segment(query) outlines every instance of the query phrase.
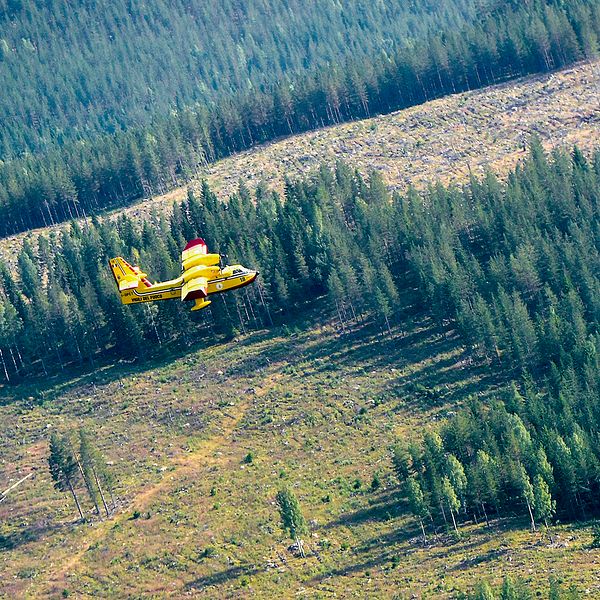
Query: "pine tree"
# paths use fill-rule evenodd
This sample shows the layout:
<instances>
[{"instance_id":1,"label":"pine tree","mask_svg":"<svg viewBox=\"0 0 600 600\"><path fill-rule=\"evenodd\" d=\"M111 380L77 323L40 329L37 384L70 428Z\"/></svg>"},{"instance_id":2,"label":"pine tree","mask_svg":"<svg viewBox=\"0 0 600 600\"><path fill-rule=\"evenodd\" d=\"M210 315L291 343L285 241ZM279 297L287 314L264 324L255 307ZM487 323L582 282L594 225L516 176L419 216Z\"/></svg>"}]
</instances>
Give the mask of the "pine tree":
<instances>
[{"instance_id":1,"label":"pine tree","mask_svg":"<svg viewBox=\"0 0 600 600\"><path fill-rule=\"evenodd\" d=\"M497 597L489 583L485 581L477 583L474 594L469 597L469 600L497 600Z\"/></svg>"},{"instance_id":2,"label":"pine tree","mask_svg":"<svg viewBox=\"0 0 600 600\"><path fill-rule=\"evenodd\" d=\"M534 517L535 497L534 490L529 477L523 465L519 464L516 467L516 483L521 494L527 506L531 524L531 529L534 533L536 530L536 525Z\"/></svg>"},{"instance_id":3,"label":"pine tree","mask_svg":"<svg viewBox=\"0 0 600 600\"><path fill-rule=\"evenodd\" d=\"M414 470L413 456L412 455L409 446L403 442L399 442L393 447L392 454L392 459L394 470L401 484L404 484L407 479L413 474Z\"/></svg>"},{"instance_id":4,"label":"pine tree","mask_svg":"<svg viewBox=\"0 0 600 600\"><path fill-rule=\"evenodd\" d=\"M442 502L446 505L450 512L455 533L458 534L458 530L455 517L455 513L457 513L460 508L461 504L454 488L450 480L447 476L444 476L441 484L441 496Z\"/></svg>"},{"instance_id":5,"label":"pine tree","mask_svg":"<svg viewBox=\"0 0 600 600\"><path fill-rule=\"evenodd\" d=\"M494 508L497 514L499 514L499 504L498 500L499 484L499 471L497 463L488 453L483 450L478 450L476 457L475 468L476 477L475 484L477 492L477 496L485 516L486 523L488 520L485 504L491 504Z\"/></svg>"},{"instance_id":6,"label":"pine tree","mask_svg":"<svg viewBox=\"0 0 600 600\"><path fill-rule=\"evenodd\" d=\"M423 520L429 516L429 510L424 497L423 492L419 483L415 477L408 477L405 482L406 492L408 499L411 512L419 522L422 532L423 538L423 542L427 544L427 540Z\"/></svg>"},{"instance_id":7,"label":"pine tree","mask_svg":"<svg viewBox=\"0 0 600 600\"><path fill-rule=\"evenodd\" d=\"M276 499L282 523L282 527L296 544L302 557L304 557L303 543L300 537L308 533L306 523L301 511L300 505L295 495L292 490L286 487L280 490L277 494Z\"/></svg>"},{"instance_id":8,"label":"pine tree","mask_svg":"<svg viewBox=\"0 0 600 600\"><path fill-rule=\"evenodd\" d=\"M536 519L544 522L547 529L548 527L548 519L551 519L556 509L556 503L552 498L548 485L541 475L536 475L533 482L534 500L534 514Z\"/></svg>"},{"instance_id":9,"label":"pine tree","mask_svg":"<svg viewBox=\"0 0 600 600\"><path fill-rule=\"evenodd\" d=\"M465 507L465 495L467 488L467 479L464 468L460 461L453 454L449 454L446 458L445 472L453 488L457 494L461 505Z\"/></svg>"},{"instance_id":10,"label":"pine tree","mask_svg":"<svg viewBox=\"0 0 600 600\"><path fill-rule=\"evenodd\" d=\"M77 461L72 452L70 443L66 436L60 435L56 433L52 433L50 442L48 462L50 472L56 488L61 491L70 491L72 495L81 519L84 520L84 516L75 489L77 478L79 471Z\"/></svg>"},{"instance_id":11,"label":"pine tree","mask_svg":"<svg viewBox=\"0 0 600 600\"><path fill-rule=\"evenodd\" d=\"M79 454L83 477L91 498L99 513L98 506L98 496L100 497L107 517L110 513L103 488L102 480L106 470L104 461L98 452L93 446L86 431L82 427L79 431Z\"/></svg>"},{"instance_id":12,"label":"pine tree","mask_svg":"<svg viewBox=\"0 0 600 600\"><path fill-rule=\"evenodd\" d=\"M541 444L536 451L534 461L536 476L541 476L548 486L552 486L554 483L554 476L552 467L548 460L544 447Z\"/></svg>"},{"instance_id":13,"label":"pine tree","mask_svg":"<svg viewBox=\"0 0 600 600\"><path fill-rule=\"evenodd\" d=\"M519 591L516 587L511 577L507 575L504 578L501 589L500 600L519 600L523 597L519 593Z\"/></svg>"}]
</instances>

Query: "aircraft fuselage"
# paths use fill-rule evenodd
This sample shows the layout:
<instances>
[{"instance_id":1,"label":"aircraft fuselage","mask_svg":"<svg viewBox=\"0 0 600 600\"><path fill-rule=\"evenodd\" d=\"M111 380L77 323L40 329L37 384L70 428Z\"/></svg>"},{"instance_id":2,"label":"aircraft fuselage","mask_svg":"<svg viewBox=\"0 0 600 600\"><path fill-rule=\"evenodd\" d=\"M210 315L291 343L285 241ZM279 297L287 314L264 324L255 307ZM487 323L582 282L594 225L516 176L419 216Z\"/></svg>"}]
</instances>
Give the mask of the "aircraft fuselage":
<instances>
[{"instance_id":1,"label":"aircraft fuselage","mask_svg":"<svg viewBox=\"0 0 600 600\"><path fill-rule=\"evenodd\" d=\"M157 283L147 286L141 285L136 288L121 292L121 297L123 304L134 304L144 302L150 302L175 299L181 299L181 291L185 282L183 275L175 279ZM228 291L248 285L256 279L258 272L247 269L239 265L226 267L218 272L214 278L208 280L207 291L209 295Z\"/></svg>"}]
</instances>

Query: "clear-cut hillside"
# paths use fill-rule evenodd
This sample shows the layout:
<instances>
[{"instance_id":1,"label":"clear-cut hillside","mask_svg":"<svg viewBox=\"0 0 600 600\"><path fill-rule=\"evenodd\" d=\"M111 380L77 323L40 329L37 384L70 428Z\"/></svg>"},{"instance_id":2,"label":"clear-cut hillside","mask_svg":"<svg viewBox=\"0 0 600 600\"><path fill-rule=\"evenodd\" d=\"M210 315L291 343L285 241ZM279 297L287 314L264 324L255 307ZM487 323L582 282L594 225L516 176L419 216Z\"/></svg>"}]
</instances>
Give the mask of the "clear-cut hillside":
<instances>
[{"instance_id":1,"label":"clear-cut hillside","mask_svg":"<svg viewBox=\"0 0 600 600\"><path fill-rule=\"evenodd\" d=\"M379 170L391 187L403 191L411 184L421 188L436 180L459 183L468 177L469 172L481 173L487 166L500 173L508 172L523 155L531 134L538 134L546 147L578 145L589 151L600 141L600 60L548 75L528 78L479 90L437 99L423 105L357 122L348 123L280 140L225 159L209 166L203 176L223 199L236 190L241 179L252 189L262 180L272 188L282 191L284 178L309 173L322 163L331 164L338 160L345 160L365 172ZM169 210L173 202L182 198L187 191L184 187L161 196L139 202L123 210L131 216L144 219L156 210ZM11 263L25 237L45 230L0 239L0 257ZM193 181L189 183L193 188L199 181Z\"/></svg>"}]
</instances>

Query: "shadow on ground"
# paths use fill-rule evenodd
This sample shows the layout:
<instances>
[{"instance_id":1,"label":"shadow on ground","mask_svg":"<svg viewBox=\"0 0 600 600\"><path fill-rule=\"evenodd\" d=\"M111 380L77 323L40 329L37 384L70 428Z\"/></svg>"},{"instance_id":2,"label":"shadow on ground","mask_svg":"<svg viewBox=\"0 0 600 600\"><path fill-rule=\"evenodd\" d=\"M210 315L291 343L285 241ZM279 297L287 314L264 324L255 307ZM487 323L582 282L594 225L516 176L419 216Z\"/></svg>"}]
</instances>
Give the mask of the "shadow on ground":
<instances>
[{"instance_id":1,"label":"shadow on ground","mask_svg":"<svg viewBox=\"0 0 600 600\"><path fill-rule=\"evenodd\" d=\"M67 529L72 527L73 523L49 523L36 525L26 528L21 528L5 535L0 535L0 553L12 551L32 542L36 542L46 535L52 534L62 529Z\"/></svg>"},{"instance_id":2,"label":"shadow on ground","mask_svg":"<svg viewBox=\"0 0 600 600\"><path fill-rule=\"evenodd\" d=\"M228 583L240 577L254 575L260 572L260 569L252 565L240 565L222 571L218 571L196 579L185 586L185 590L196 590L210 586L216 586Z\"/></svg>"},{"instance_id":3,"label":"shadow on ground","mask_svg":"<svg viewBox=\"0 0 600 600\"><path fill-rule=\"evenodd\" d=\"M350 526L369 522L382 521L387 521L405 514L407 510L406 503L400 492L393 491L384 494L373 500L369 506L355 511L342 514L336 519L327 523L323 528L330 529L340 526Z\"/></svg>"}]
</instances>

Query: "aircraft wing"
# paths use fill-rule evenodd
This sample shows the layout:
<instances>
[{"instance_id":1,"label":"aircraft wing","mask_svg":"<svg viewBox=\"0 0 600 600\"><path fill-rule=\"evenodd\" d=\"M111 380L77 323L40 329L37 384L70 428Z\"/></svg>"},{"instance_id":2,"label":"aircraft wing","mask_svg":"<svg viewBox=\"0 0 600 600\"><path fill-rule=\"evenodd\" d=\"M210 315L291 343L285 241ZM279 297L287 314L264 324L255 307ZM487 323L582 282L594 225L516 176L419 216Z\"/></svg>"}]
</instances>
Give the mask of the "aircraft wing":
<instances>
[{"instance_id":1,"label":"aircraft wing","mask_svg":"<svg viewBox=\"0 0 600 600\"><path fill-rule=\"evenodd\" d=\"M188 242L182 253L182 270L185 271L195 266L213 266L219 264L220 258L219 254L209 254L207 251L207 246L204 240L200 238L198 238Z\"/></svg>"},{"instance_id":2,"label":"aircraft wing","mask_svg":"<svg viewBox=\"0 0 600 600\"><path fill-rule=\"evenodd\" d=\"M198 277L190 280L183 285L181 293L181 300L183 301L201 298L206 298L208 294L208 279L205 277Z\"/></svg>"}]
</instances>

